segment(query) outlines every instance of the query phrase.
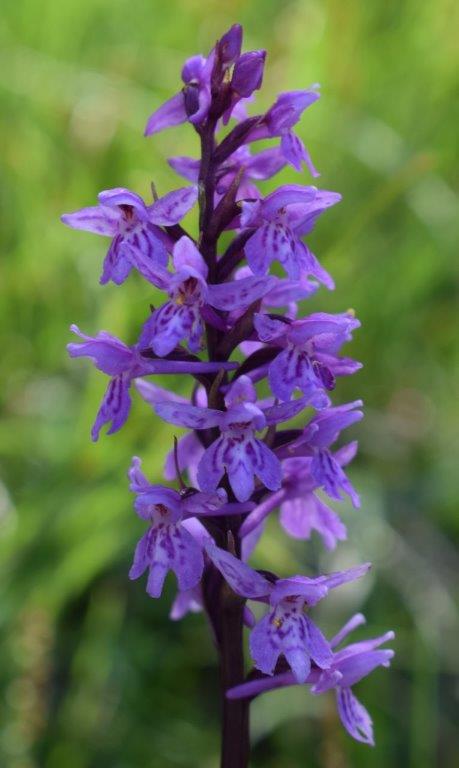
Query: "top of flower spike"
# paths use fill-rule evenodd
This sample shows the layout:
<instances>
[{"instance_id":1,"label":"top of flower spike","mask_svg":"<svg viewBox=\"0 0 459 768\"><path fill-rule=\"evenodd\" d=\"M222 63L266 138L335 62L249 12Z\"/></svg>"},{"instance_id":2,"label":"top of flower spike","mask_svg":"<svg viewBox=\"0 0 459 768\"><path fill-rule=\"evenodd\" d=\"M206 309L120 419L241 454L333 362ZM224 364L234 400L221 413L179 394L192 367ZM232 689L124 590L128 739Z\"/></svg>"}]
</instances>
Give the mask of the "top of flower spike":
<instances>
[{"instance_id":1,"label":"top of flower spike","mask_svg":"<svg viewBox=\"0 0 459 768\"><path fill-rule=\"evenodd\" d=\"M182 70L183 89L162 105L149 117L144 134L148 136L168 128L188 121L198 127L207 117L211 106L216 110L216 118L223 116L226 123L239 100L250 97L254 90L259 89L261 85L266 51L253 51L241 55L242 37L242 27L236 23L220 39L207 57L196 55L186 60ZM231 75L230 68L234 65Z\"/></svg>"}]
</instances>

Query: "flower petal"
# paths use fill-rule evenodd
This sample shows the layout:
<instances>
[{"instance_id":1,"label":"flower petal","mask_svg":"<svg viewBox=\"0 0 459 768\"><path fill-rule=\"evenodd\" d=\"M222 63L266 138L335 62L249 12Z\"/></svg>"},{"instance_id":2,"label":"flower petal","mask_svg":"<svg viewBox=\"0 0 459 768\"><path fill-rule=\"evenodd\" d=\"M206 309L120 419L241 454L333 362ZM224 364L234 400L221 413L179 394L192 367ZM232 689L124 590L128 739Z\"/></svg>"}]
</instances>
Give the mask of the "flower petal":
<instances>
[{"instance_id":1,"label":"flower petal","mask_svg":"<svg viewBox=\"0 0 459 768\"><path fill-rule=\"evenodd\" d=\"M268 446L260 440L254 438L249 444L251 450L247 452L249 455L254 472L268 489L275 491L280 488L282 480L282 468L279 460Z\"/></svg>"},{"instance_id":2,"label":"flower petal","mask_svg":"<svg viewBox=\"0 0 459 768\"><path fill-rule=\"evenodd\" d=\"M130 382L130 378L124 374L112 378L108 385L91 431L91 435L93 442L97 441L103 425L111 422L111 425L107 432L107 435L113 434L123 426L128 417L131 405L131 398L129 392Z\"/></svg>"},{"instance_id":3,"label":"flower petal","mask_svg":"<svg viewBox=\"0 0 459 768\"><path fill-rule=\"evenodd\" d=\"M162 402L154 406L155 412L163 419L168 422L176 425L198 430L218 426L222 417L222 412L214 409L205 408L179 403Z\"/></svg>"},{"instance_id":4,"label":"flower petal","mask_svg":"<svg viewBox=\"0 0 459 768\"><path fill-rule=\"evenodd\" d=\"M178 174L190 181L194 182L198 181L200 166L200 160L184 156L176 156L167 159L169 166Z\"/></svg>"},{"instance_id":5,"label":"flower petal","mask_svg":"<svg viewBox=\"0 0 459 768\"><path fill-rule=\"evenodd\" d=\"M333 654L330 645L322 633L313 621L305 614L304 619L306 627L306 644L309 654L318 667L325 669L330 668L333 658Z\"/></svg>"},{"instance_id":6,"label":"flower petal","mask_svg":"<svg viewBox=\"0 0 459 768\"><path fill-rule=\"evenodd\" d=\"M247 242L245 246L245 253L250 267L254 273L260 275L265 273L273 261L278 260L283 264L289 263L295 254L296 241L292 232L289 228L282 224L273 221L271 222L265 222Z\"/></svg>"},{"instance_id":7,"label":"flower petal","mask_svg":"<svg viewBox=\"0 0 459 768\"><path fill-rule=\"evenodd\" d=\"M96 337L91 337L82 333L77 325L72 325L71 330L83 339L84 343L71 343L67 345L68 354L72 357L76 357L87 356L91 358L97 369L109 375L116 375L122 373L131 367L134 361L134 351L118 339L105 331L100 331Z\"/></svg>"},{"instance_id":8,"label":"flower petal","mask_svg":"<svg viewBox=\"0 0 459 768\"><path fill-rule=\"evenodd\" d=\"M152 407L158 403L167 401L183 403L188 403L187 399L165 388L159 386L149 381L139 378L134 380L135 387L145 401Z\"/></svg>"},{"instance_id":9,"label":"flower petal","mask_svg":"<svg viewBox=\"0 0 459 768\"><path fill-rule=\"evenodd\" d=\"M142 473L141 466L142 462L140 458L134 455L131 462L131 465L128 471L128 475L130 482L129 489L135 493L139 493L147 491L150 487L150 484L143 472Z\"/></svg>"},{"instance_id":10,"label":"flower petal","mask_svg":"<svg viewBox=\"0 0 459 768\"><path fill-rule=\"evenodd\" d=\"M365 708L359 701L352 692L350 688L337 688L337 705L340 718L343 725L350 735L359 742L365 743L374 746L373 727L371 717Z\"/></svg>"},{"instance_id":11,"label":"flower petal","mask_svg":"<svg viewBox=\"0 0 459 768\"><path fill-rule=\"evenodd\" d=\"M117 285L121 285L127 278L133 266L129 253L124 246L124 241L122 235L116 235L111 243L104 260L102 274L100 278L100 284L103 285L111 280Z\"/></svg>"},{"instance_id":12,"label":"flower petal","mask_svg":"<svg viewBox=\"0 0 459 768\"><path fill-rule=\"evenodd\" d=\"M231 587L236 593L244 597L251 598L258 598L266 596L270 590L270 584L263 576L236 557L230 553L209 542L206 546L206 551L209 557Z\"/></svg>"},{"instance_id":13,"label":"flower petal","mask_svg":"<svg viewBox=\"0 0 459 768\"><path fill-rule=\"evenodd\" d=\"M201 254L192 240L188 236L183 236L176 243L173 250L173 261L176 271L179 272L190 267L205 280L208 274L208 268Z\"/></svg>"},{"instance_id":14,"label":"flower petal","mask_svg":"<svg viewBox=\"0 0 459 768\"><path fill-rule=\"evenodd\" d=\"M139 345L143 348L152 348L156 355L163 357L171 353L182 340L187 340L192 351L199 351L202 336L204 332L204 326L198 307L185 305L178 305L174 302L168 302L153 312L143 326L139 341Z\"/></svg>"},{"instance_id":15,"label":"flower petal","mask_svg":"<svg viewBox=\"0 0 459 768\"><path fill-rule=\"evenodd\" d=\"M197 479L199 488L204 491L210 491L215 490L224 472L224 467L221 460L222 447L226 444L224 438L221 437L215 441L206 449L199 462L197 470Z\"/></svg>"},{"instance_id":16,"label":"flower petal","mask_svg":"<svg viewBox=\"0 0 459 768\"><path fill-rule=\"evenodd\" d=\"M226 311L230 311L247 307L267 294L269 290L274 287L275 282L272 278L260 276L261 277L249 277L217 285L218 284L209 285L208 296L207 300L215 308Z\"/></svg>"},{"instance_id":17,"label":"flower petal","mask_svg":"<svg viewBox=\"0 0 459 768\"><path fill-rule=\"evenodd\" d=\"M170 226L178 223L196 203L198 194L197 186L191 186L178 189L167 194L158 200L149 207L149 218L154 224L162 226Z\"/></svg>"},{"instance_id":18,"label":"flower petal","mask_svg":"<svg viewBox=\"0 0 459 768\"><path fill-rule=\"evenodd\" d=\"M285 531L294 538L301 539L310 539L312 531L316 530L321 536L326 549L333 550L338 542L347 539L346 528L337 514L325 504L313 492L298 498L289 499L282 504L280 514L280 522Z\"/></svg>"},{"instance_id":19,"label":"flower petal","mask_svg":"<svg viewBox=\"0 0 459 768\"><path fill-rule=\"evenodd\" d=\"M281 651L281 645L280 638L272 624L274 613L270 612L260 620L251 632L249 641L250 653L256 668L268 675L272 675Z\"/></svg>"},{"instance_id":20,"label":"flower petal","mask_svg":"<svg viewBox=\"0 0 459 768\"><path fill-rule=\"evenodd\" d=\"M146 220L146 207L144 202L139 195L126 188L118 187L120 188L113 188L99 192L98 199L100 204L109 208L118 211L120 206L127 206L134 209L137 216L142 221Z\"/></svg>"},{"instance_id":21,"label":"flower petal","mask_svg":"<svg viewBox=\"0 0 459 768\"><path fill-rule=\"evenodd\" d=\"M118 233L119 223L121 215L119 211L115 211L102 205L83 208L75 212L61 215L61 221L68 226L75 229L82 230L102 235L113 237Z\"/></svg>"},{"instance_id":22,"label":"flower petal","mask_svg":"<svg viewBox=\"0 0 459 768\"><path fill-rule=\"evenodd\" d=\"M155 537L156 533L149 530L144 535L139 541L136 547L134 555L133 563L129 572L129 578L133 580L138 578L143 575L143 574L150 564L150 551L153 544L152 537Z\"/></svg>"},{"instance_id":23,"label":"flower petal","mask_svg":"<svg viewBox=\"0 0 459 768\"><path fill-rule=\"evenodd\" d=\"M338 462L327 449L322 449L317 451L312 460L310 470L318 485L322 486L325 491L330 497L338 500L342 500L342 490L350 497L355 508L360 508L360 498L358 494L347 477L344 471Z\"/></svg>"},{"instance_id":24,"label":"flower petal","mask_svg":"<svg viewBox=\"0 0 459 768\"><path fill-rule=\"evenodd\" d=\"M148 136L161 131L167 128L186 122L188 118L186 113L184 96L181 91L161 105L149 118L146 126L144 135Z\"/></svg>"}]
</instances>

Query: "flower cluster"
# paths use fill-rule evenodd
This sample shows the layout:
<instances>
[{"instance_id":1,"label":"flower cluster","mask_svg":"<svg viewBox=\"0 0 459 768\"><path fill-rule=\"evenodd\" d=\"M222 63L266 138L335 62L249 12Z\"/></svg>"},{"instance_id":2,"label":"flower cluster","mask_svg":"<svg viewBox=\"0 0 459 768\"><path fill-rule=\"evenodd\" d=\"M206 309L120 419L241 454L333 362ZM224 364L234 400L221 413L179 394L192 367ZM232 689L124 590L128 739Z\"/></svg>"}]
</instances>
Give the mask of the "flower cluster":
<instances>
[{"instance_id":1,"label":"flower cluster","mask_svg":"<svg viewBox=\"0 0 459 768\"><path fill-rule=\"evenodd\" d=\"M71 327L82 340L67 347L72 357L88 356L110 380L91 433L95 441L105 423L109 434L120 429L128 417L134 387L160 419L186 430L165 458L164 477L171 485L151 485L142 472L140 458L134 458L129 473L135 509L148 526L136 549L130 577L135 580L148 570L147 593L159 598L168 570L175 574L179 590L171 612L172 619L202 608L206 609L222 659L228 708L279 685L306 684L316 694L335 688L342 722L353 738L373 744L371 719L350 688L378 665L388 666L393 651L377 649L392 634L334 649L364 619L357 614L335 638L328 640L309 614L329 591L366 574L369 563L327 575L285 577L251 568L248 561L269 515L278 510L281 528L295 539L309 539L315 530L329 551L346 538L346 527L329 502L349 497L356 508L361 502L344 470L356 453L356 442L335 447L342 431L362 418L361 401L333 406L330 397L338 377L355 374L361 364L341 353L359 323L351 310L338 314L317 312L301 317L299 304L322 285L333 290L333 280L310 249L306 239L323 213L341 199L339 194L310 185L286 184L264 197L255 182L270 178L288 164L300 172L304 163L314 177L318 176L305 146L294 130L303 112L319 98L318 88L281 93L266 113L248 116L246 110L263 78L265 51L241 52L242 29L236 24L220 39L207 57L196 55L184 62L181 90L152 114L144 131L147 136L188 121L200 138L200 158L172 157L168 164L190 184L147 203L129 189L117 188L100 192L97 205L61 217L65 224L110 238L100 282L121 285L133 271L165 295L161 305L151 310L131 347L103 330L92 338ZM225 660L232 620L236 641L238 620L250 630L249 646L254 669L244 682L243 664ZM148 379L158 373L187 376L193 384L188 400ZM199 208L199 231L195 240L180 223L196 203ZM254 154L252 145L262 139L275 139L275 145ZM218 248L222 233L233 235L225 250ZM219 141L215 136L232 120L234 124ZM265 607L253 613L249 601ZM257 387L265 386L263 400Z\"/></svg>"}]
</instances>

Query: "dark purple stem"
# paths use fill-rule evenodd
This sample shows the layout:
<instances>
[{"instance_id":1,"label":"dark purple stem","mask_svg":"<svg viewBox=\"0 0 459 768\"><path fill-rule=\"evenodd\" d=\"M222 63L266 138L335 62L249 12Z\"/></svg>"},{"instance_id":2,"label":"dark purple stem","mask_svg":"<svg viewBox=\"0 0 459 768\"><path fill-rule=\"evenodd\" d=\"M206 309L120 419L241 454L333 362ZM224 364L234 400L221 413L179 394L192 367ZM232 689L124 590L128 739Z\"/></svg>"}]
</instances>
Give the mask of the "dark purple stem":
<instances>
[{"instance_id":1,"label":"dark purple stem","mask_svg":"<svg viewBox=\"0 0 459 768\"><path fill-rule=\"evenodd\" d=\"M243 613L244 603L221 578L213 578L210 583L214 585L211 591L204 589L204 599L208 615L213 628L220 656L220 668L222 711L221 768L247 768L249 757L249 704L243 700L227 700L226 690L244 681L243 625ZM215 157L215 136L216 120L210 116L200 131L201 145L201 163L198 183L199 193L199 247L209 269L209 282L217 282L217 242L220 229L225 222L226 214L222 216L222 209L215 211L214 206L216 164ZM221 519L222 546L230 548L230 542L238 541L237 531L240 521L233 517ZM217 351L222 339L222 333L207 324L207 349L209 361L218 359ZM207 387L208 395L212 397L212 406L224 409L224 401L218 387ZM235 501L231 489L227 486L229 501Z\"/></svg>"}]
</instances>

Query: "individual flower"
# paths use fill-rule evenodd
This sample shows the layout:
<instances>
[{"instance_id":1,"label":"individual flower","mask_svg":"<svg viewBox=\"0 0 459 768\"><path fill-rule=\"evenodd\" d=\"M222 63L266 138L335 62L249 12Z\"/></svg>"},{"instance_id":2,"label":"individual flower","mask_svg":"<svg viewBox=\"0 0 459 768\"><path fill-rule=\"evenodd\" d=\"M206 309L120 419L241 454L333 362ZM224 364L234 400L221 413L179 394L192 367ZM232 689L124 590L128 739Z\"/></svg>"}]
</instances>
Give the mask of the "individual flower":
<instances>
[{"instance_id":1,"label":"individual flower","mask_svg":"<svg viewBox=\"0 0 459 768\"><path fill-rule=\"evenodd\" d=\"M269 599L271 610L255 625L250 637L250 652L255 665L259 670L269 675L273 673L280 654L284 656L298 682L305 682L311 669L311 659L321 669L328 669L332 662L332 652L329 644L319 629L305 612L305 608L313 607L328 594L329 590L361 577L369 570L371 564L367 563L351 569L315 578L300 576L277 580L270 592Z\"/></svg>"},{"instance_id":2,"label":"individual flower","mask_svg":"<svg viewBox=\"0 0 459 768\"><path fill-rule=\"evenodd\" d=\"M135 509L139 517L149 522L150 526L137 545L132 566L129 573L130 579L136 579L149 569L147 592L151 597L160 597L165 578L170 569L175 573L181 591L190 590L196 586L201 578L204 566L203 544L196 539L183 524L187 518L202 514L215 514L226 501L226 493L222 488L211 494L196 492L180 493L176 490L159 485L150 485L141 470L141 460L134 456L129 473L130 489L136 494Z\"/></svg>"},{"instance_id":3,"label":"individual flower","mask_svg":"<svg viewBox=\"0 0 459 768\"><path fill-rule=\"evenodd\" d=\"M342 500L342 492L347 494L356 508L360 507L360 499L343 469L343 464L348 463L349 451L352 456L355 452L354 443L335 455L330 452L330 447L338 438L342 430L361 420L363 416L361 408L363 404L360 399L343 405L327 408L316 414L306 427L302 435L289 445L285 452L298 456L310 456L309 463L309 473L316 483L333 499Z\"/></svg>"},{"instance_id":4,"label":"individual flower","mask_svg":"<svg viewBox=\"0 0 459 768\"><path fill-rule=\"evenodd\" d=\"M173 251L173 264L175 268L175 274L162 277L156 284L167 290L170 300L154 311L144 325L139 341L140 347L151 348L157 355L162 356L169 354L181 340L186 340L191 351L198 352L201 348L201 341L205 328L205 321L225 330L225 325L213 309L228 311L245 308L261 297L269 290L273 282L269 277L248 277L243 280L228 282L221 284L207 284L208 268L202 256L190 238L183 236L175 245Z\"/></svg>"},{"instance_id":5,"label":"individual flower","mask_svg":"<svg viewBox=\"0 0 459 768\"><path fill-rule=\"evenodd\" d=\"M273 510L280 508L279 522L288 535L297 539L309 539L314 529L321 537L326 550L333 550L338 542L347 539L346 528L339 516L317 494L320 485L310 472L311 457L298 457L285 459L282 463L283 476L281 489L274 493L266 495L244 521L240 529L240 535L245 536L260 525ZM356 452L356 442L337 452L336 458L341 464L348 463Z\"/></svg>"},{"instance_id":6,"label":"individual flower","mask_svg":"<svg viewBox=\"0 0 459 768\"><path fill-rule=\"evenodd\" d=\"M304 407L304 403L299 400L262 410L256 403L256 391L249 377L241 376L230 388L225 396L226 411L178 403L165 402L155 405L155 411L162 418L170 423L198 430L210 429L218 426L221 434L205 451L198 465L197 476L199 487L205 491L214 491L226 470L233 493L239 501L246 501L253 494L255 477L259 478L264 485L271 490L277 490L281 483L281 464L270 448L261 440L255 437L255 433L263 429L268 425L287 420Z\"/></svg>"},{"instance_id":7,"label":"individual flower","mask_svg":"<svg viewBox=\"0 0 459 768\"><path fill-rule=\"evenodd\" d=\"M159 227L176 225L194 205L197 199L197 187L193 186L173 191L147 206L139 195L124 188L116 188L104 191L98 195L99 205L82 209L73 213L65 214L60 218L67 226L111 237L112 241L104 261L103 270L100 281L103 285L111 280L119 286L125 281L133 267L154 284L167 264L168 258L166 244L168 239Z\"/></svg>"},{"instance_id":8,"label":"individual flower","mask_svg":"<svg viewBox=\"0 0 459 768\"><path fill-rule=\"evenodd\" d=\"M333 280L320 264L301 238L310 232L319 216L329 207L339 202L341 196L337 193L301 185L283 185L262 200L242 202L242 212L239 223L242 228L255 228L255 232L245 243L245 254L251 270L256 274L265 274L269 269L272 262L279 261L291 280L297 280L308 275L315 277L329 289L334 289Z\"/></svg>"},{"instance_id":9,"label":"individual flower","mask_svg":"<svg viewBox=\"0 0 459 768\"><path fill-rule=\"evenodd\" d=\"M91 431L92 440L97 441L101 429L104 424L112 422L107 434L111 434L119 430L127 420L131 405L130 386L134 378L151 374L172 373L199 373L214 372L226 367L235 368L236 364L186 361L155 360L142 357L137 346L131 347L105 331L100 331L95 338L83 334L76 325L72 325L71 330L82 339L83 343L71 343L66 346L71 357L79 357L86 356L92 359L97 369L111 377Z\"/></svg>"},{"instance_id":10,"label":"individual flower","mask_svg":"<svg viewBox=\"0 0 459 768\"><path fill-rule=\"evenodd\" d=\"M271 178L285 166L286 162L279 148L269 148L252 156L249 147L242 145L225 161L218 166L216 173L216 193L218 197L226 193L235 180L239 179L238 191L236 196L237 200L256 198L261 196L259 191L253 182ZM196 159L184 156L176 156L168 159L169 165L182 177L193 182L197 182L199 177L200 161Z\"/></svg>"},{"instance_id":11,"label":"individual flower","mask_svg":"<svg viewBox=\"0 0 459 768\"><path fill-rule=\"evenodd\" d=\"M210 54L207 58L201 55L196 55L187 59L182 69L181 75L184 86L179 92L159 107L149 118L145 130L145 137L171 127L176 126L188 121L196 125L204 121L207 116L211 101L210 80L214 63L214 55Z\"/></svg>"},{"instance_id":12,"label":"individual flower","mask_svg":"<svg viewBox=\"0 0 459 768\"><path fill-rule=\"evenodd\" d=\"M269 365L268 376L271 389L274 395L282 400L289 400L295 389L300 389L312 405L317 408L324 408L330 403L326 392L334 389L336 376L349 375L360 369L361 364L351 359L339 357L338 353L342 344L352 339L352 331L361 325L351 312L340 314L315 313L303 319L291 322L275 318L259 313L254 315L254 324L260 341L279 348L279 352Z\"/></svg>"},{"instance_id":13,"label":"individual flower","mask_svg":"<svg viewBox=\"0 0 459 768\"><path fill-rule=\"evenodd\" d=\"M374 746L373 730L371 717L352 691L352 687L378 667L388 667L395 653L390 649L380 649L381 645L394 638L394 633L390 631L378 637L351 644L333 653L331 664L325 671L314 664L305 682L309 685L312 693L319 694L335 688L339 715L343 725L353 739ZM295 685L299 683L292 671L268 677L261 677L227 690L227 697L231 699L253 697L270 690ZM334 650L352 630L366 622L362 614L355 614L330 642L330 647Z\"/></svg>"},{"instance_id":14,"label":"individual flower","mask_svg":"<svg viewBox=\"0 0 459 768\"><path fill-rule=\"evenodd\" d=\"M318 100L320 95L317 90L313 89L285 92L280 94L275 102L265 114L256 126L254 126L245 139L246 143L258 140L277 137L281 137L281 149L285 158L297 171L301 171L302 163L306 164L312 176L319 175L301 139L294 133L293 128L298 122L304 110Z\"/></svg>"}]
</instances>

